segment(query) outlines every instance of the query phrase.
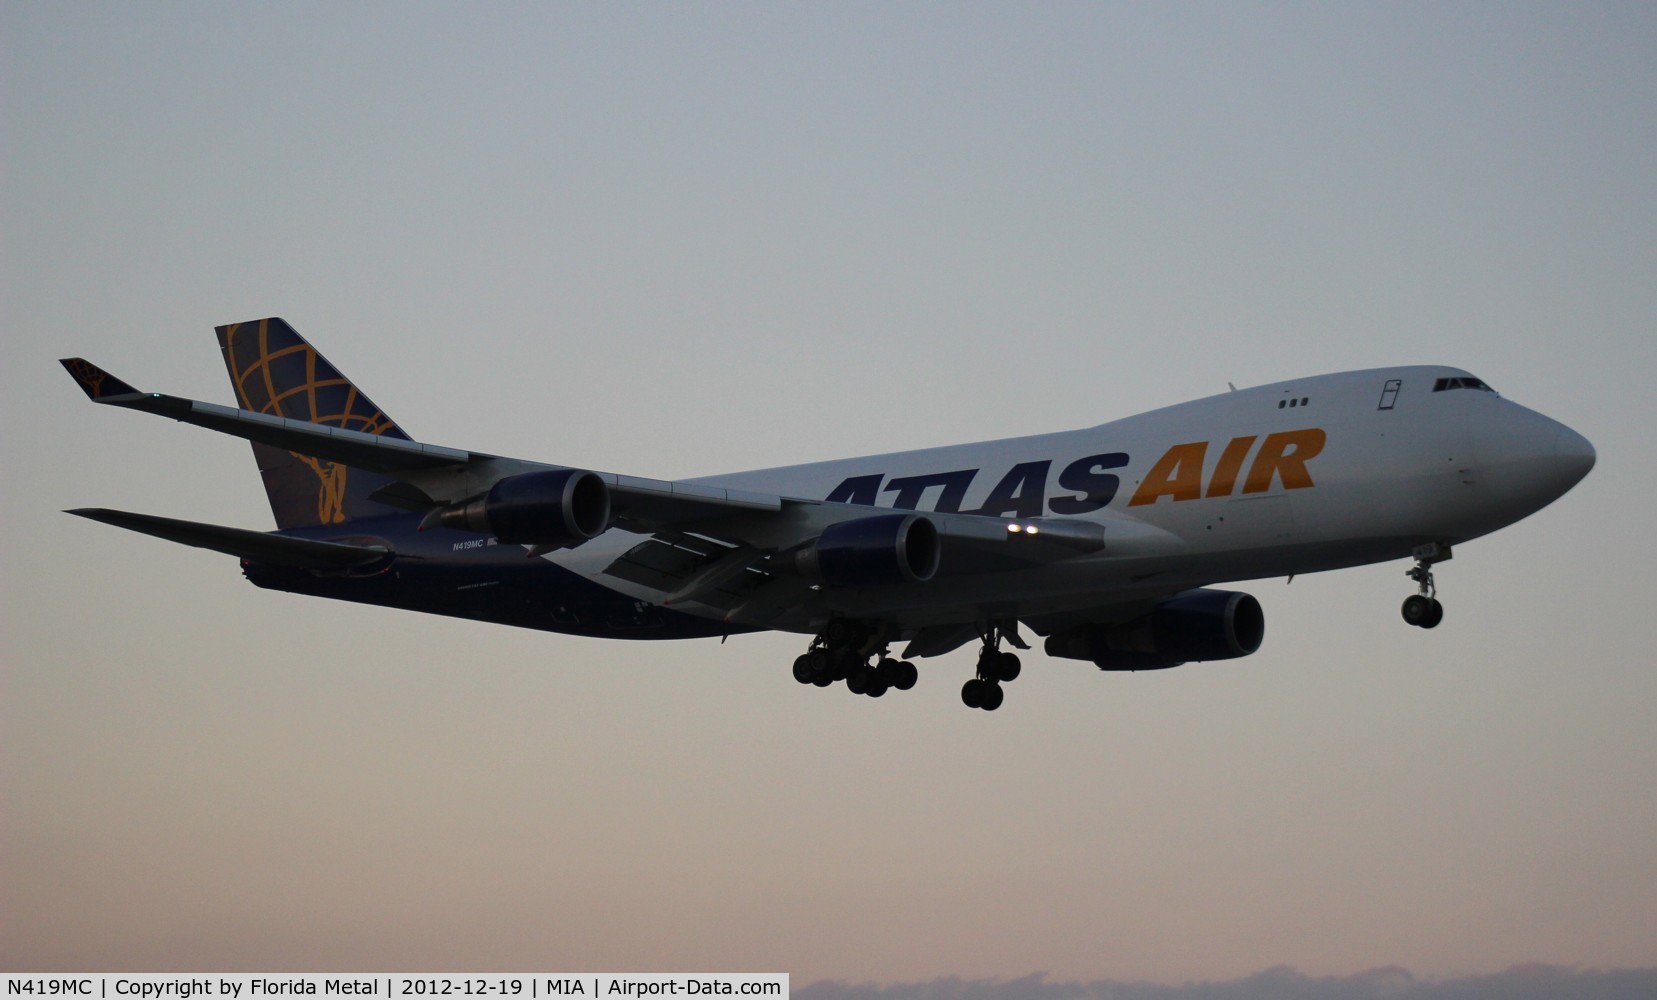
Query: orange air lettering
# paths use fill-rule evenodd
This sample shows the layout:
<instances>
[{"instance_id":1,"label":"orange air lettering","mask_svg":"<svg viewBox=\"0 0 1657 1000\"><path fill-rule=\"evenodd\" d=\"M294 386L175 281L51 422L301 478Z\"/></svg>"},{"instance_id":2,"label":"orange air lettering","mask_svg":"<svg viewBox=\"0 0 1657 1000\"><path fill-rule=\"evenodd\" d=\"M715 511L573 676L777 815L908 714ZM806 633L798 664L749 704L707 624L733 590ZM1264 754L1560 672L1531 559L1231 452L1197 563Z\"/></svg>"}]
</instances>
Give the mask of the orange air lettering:
<instances>
[{"instance_id":1,"label":"orange air lettering","mask_svg":"<svg viewBox=\"0 0 1657 1000\"><path fill-rule=\"evenodd\" d=\"M1199 499L1202 494L1202 477L1207 441L1172 446L1151 469L1131 500L1129 506L1152 504L1162 496L1169 496L1176 500Z\"/></svg>"},{"instance_id":2,"label":"orange air lettering","mask_svg":"<svg viewBox=\"0 0 1657 1000\"><path fill-rule=\"evenodd\" d=\"M1234 490L1238 474L1247 455L1258 436L1251 435L1232 439L1227 445L1219 459L1204 496L1209 498L1229 496Z\"/></svg>"},{"instance_id":3,"label":"orange air lettering","mask_svg":"<svg viewBox=\"0 0 1657 1000\"><path fill-rule=\"evenodd\" d=\"M1275 476L1280 477L1285 490L1312 487L1313 481L1306 469L1306 462L1320 453L1326 441L1326 434L1322 429L1312 428L1271 434L1266 437L1251 467L1242 491L1246 494L1267 492Z\"/></svg>"}]
</instances>

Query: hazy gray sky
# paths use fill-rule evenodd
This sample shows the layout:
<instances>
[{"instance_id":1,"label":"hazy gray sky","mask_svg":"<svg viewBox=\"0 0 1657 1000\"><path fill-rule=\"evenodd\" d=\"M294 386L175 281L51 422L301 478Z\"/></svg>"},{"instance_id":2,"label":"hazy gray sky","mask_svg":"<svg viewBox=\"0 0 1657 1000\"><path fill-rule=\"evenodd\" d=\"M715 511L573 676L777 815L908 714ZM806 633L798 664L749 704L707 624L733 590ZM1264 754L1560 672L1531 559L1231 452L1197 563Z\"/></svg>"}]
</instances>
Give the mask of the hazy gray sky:
<instances>
[{"instance_id":1,"label":"hazy gray sky","mask_svg":"<svg viewBox=\"0 0 1657 1000\"><path fill-rule=\"evenodd\" d=\"M1440 979L1536 961L1605 968L1657 966L1657 674L1653 662L1657 472L1657 9L1649 4L105 4L0 4L4 514L1 961L7 968L781 970L802 984L1050 975L1062 981L1234 979L1282 963L1320 977L1394 964ZM1592 439L1600 465L1557 506L1462 550L1438 573L1446 624L1427 634L1398 620L1406 563L1252 584L1269 617L1266 647L1250 659L1133 676L1035 657L1002 713L969 713L957 702L971 652L925 662L916 691L875 702L792 682L798 636L640 646L584 640L261 592L242 581L235 561L63 516L63 507L107 506L264 529L270 515L246 445L189 427L88 405L54 359L83 354L143 388L229 402L213 324L284 315L418 438L635 475L674 477L1088 425L1237 385L1376 364L1457 364Z\"/></svg>"}]
</instances>

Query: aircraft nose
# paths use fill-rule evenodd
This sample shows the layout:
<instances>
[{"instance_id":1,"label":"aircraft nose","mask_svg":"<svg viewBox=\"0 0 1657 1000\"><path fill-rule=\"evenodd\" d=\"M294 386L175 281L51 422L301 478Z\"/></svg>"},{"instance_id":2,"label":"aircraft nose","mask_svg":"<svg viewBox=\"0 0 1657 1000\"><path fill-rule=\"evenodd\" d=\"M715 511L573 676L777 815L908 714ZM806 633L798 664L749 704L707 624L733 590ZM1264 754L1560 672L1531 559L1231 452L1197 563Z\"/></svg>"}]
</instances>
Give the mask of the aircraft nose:
<instances>
[{"instance_id":1,"label":"aircraft nose","mask_svg":"<svg viewBox=\"0 0 1657 1000\"><path fill-rule=\"evenodd\" d=\"M1565 494L1587 475L1597 460L1594 448L1584 437L1567 426L1540 413L1502 400L1503 406L1488 408L1477 427L1476 446L1478 458L1475 480L1482 488L1478 492L1487 513L1507 524L1541 509Z\"/></svg>"},{"instance_id":2,"label":"aircraft nose","mask_svg":"<svg viewBox=\"0 0 1657 1000\"><path fill-rule=\"evenodd\" d=\"M1562 483L1561 494L1584 478L1594 466L1597 458L1594 447L1587 439L1567 426L1560 424L1555 437L1554 454L1554 463Z\"/></svg>"}]
</instances>

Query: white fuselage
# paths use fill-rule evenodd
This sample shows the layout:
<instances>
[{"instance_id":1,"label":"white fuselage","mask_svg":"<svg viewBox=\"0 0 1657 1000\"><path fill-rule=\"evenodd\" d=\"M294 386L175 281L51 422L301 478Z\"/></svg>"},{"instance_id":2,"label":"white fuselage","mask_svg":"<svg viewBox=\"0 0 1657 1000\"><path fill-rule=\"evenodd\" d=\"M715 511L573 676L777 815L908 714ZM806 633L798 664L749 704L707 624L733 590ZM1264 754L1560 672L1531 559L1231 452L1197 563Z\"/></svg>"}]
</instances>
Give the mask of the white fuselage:
<instances>
[{"instance_id":1,"label":"white fuselage","mask_svg":"<svg viewBox=\"0 0 1657 1000\"><path fill-rule=\"evenodd\" d=\"M1212 396L1080 430L753 471L694 480L701 484L876 507L970 513L1013 518L1083 518L1106 526L1106 547L1097 553L1013 572L951 574L947 565L927 584L865 589L835 597L839 611L906 606L910 623L958 620L971 612L1023 616L1123 599L1139 588L1150 594L1233 580L1312 572L1405 557L1423 543L1455 544L1486 534L1538 510L1574 485L1593 465L1594 451L1584 438L1554 420L1503 399L1457 368L1414 366L1321 375ZM558 560L594 570L627 542L583 546ZM1480 387L1445 387L1464 380Z\"/></svg>"}]
</instances>

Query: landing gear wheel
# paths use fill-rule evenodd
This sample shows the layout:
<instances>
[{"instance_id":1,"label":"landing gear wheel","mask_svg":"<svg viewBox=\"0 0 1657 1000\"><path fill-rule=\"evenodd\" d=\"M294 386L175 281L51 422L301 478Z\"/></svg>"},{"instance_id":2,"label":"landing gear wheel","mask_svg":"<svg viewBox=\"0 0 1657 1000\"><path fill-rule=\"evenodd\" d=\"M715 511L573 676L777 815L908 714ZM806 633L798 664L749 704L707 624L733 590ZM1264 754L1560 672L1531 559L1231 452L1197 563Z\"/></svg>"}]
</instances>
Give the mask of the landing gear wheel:
<instances>
[{"instance_id":1,"label":"landing gear wheel","mask_svg":"<svg viewBox=\"0 0 1657 1000\"><path fill-rule=\"evenodd\" d=\"M999 683L985 683L982 702L979 707L986 711L994 711L1003 705L1004 693Z\"/></svg>"},{"instance_id":2,"label":"landing gear wheel","mask_svg":"<svg viewBox=\"0 0 1657 1000\"><path fill-rule=\"evenodd\" d=\"M848 690L855 694L880 697L892 689L906 690L916 684L917 672L911 664L892 658L888 652L889 643L896 634L896 627L889 623L851 618L836 618L825 623L822 632L815 637L804 654L794 660L792 673L800 683L828 687L839 681L846 681Z\"/></svg>"},{"instance_id":3,"label":"landing gear wheel","mask_svg":"<svg viewBox=\"0 0 1657 1000\"><path fill-rule=\"evenodd\" d=\"M1452 555L1450 547L1432 543L1415 549L1416 565L1405 572L1406 576L1418 583L1419 592L1404 601L1401 611L1402 616L1407 623L1413 626L1428 629L1436 627L1442 621L1444 612L1441 604L1436 598L1436 586L1432 569L1434 564L1450 559Z\"/></svg>"},{"instance_id":4,"label":"landing gear wheel","mask_svg":"<svg viewBox=\"0 0 1657 1000\"><path fill-rule=\"evenodd\" d=\"M1426 627L1424 623L1429 619L1434 601L1425 595L1417 594L1406 598L1401 608L1401 614L1405 622L1412 626L1419 627Z\"/></svg>"},{"instance_id":5,"label":"landing gear wheel","mask_svg":"<svg viewBox=\"0 0 1657 1000\"><path fill-rule=\"evenodd\" d=\"M900 691L907 691L913 688L918 679L918 670L910 661L894 661L894 665L890 668L891 686Z\"/></svg>"},{"instance_id":6,"label":"landing gear wheel","mask_svg":"<svg viewBox=\"0 0 1657 1000\"><path fill-rule=\"evenodd\" d=\"M852 650L843 648L832 651L829 655L831 666L831 676L836 680L847 680L850 676L863 667L863 661Z\"/></svg>"},{"instance_id":7,"label":"landing gear wheel","mask_svg":"<svg viewBox=\"0 0 1657 1000\"><path fill-rule=\"evenodd\" d=\"M1018 637L1018 623L1014 618L979 624L983 644L978 655L976 677L963 688L963 701L970 707L993 711L1002 705L1004 698L1003 684L1018 679L1023 669L1018 655L1001 649L1003 640L1020 649L1031 648Z\"/></svg>"},{"instance_id":8,"label":"landing gear wheel","mask_svg":"<svg viewBox=\"0 0 1657 1000\"><path fill-rule=\"evenodd\" d=\"M1435 599L1431 599L1429 612L1425 620L1420 623L1420 627L1426 629L1430 629L1435 627L1440 624L1444 615L1443 605Z\"/></svg>"},{"instance_id":9,"label":"landing gear wheel","mask_svg":"<svg viewBox=\"0 0 1657 1000\"><path fill-rule=\"evenodd\" d=\"M1412 626L1428 629L1434 628L1442 621L1444 614L1443 606L1438 600L1422 595L1413 595L1404 602L1401 613L1405 621Z\"/></svg>"}]
</instances>

